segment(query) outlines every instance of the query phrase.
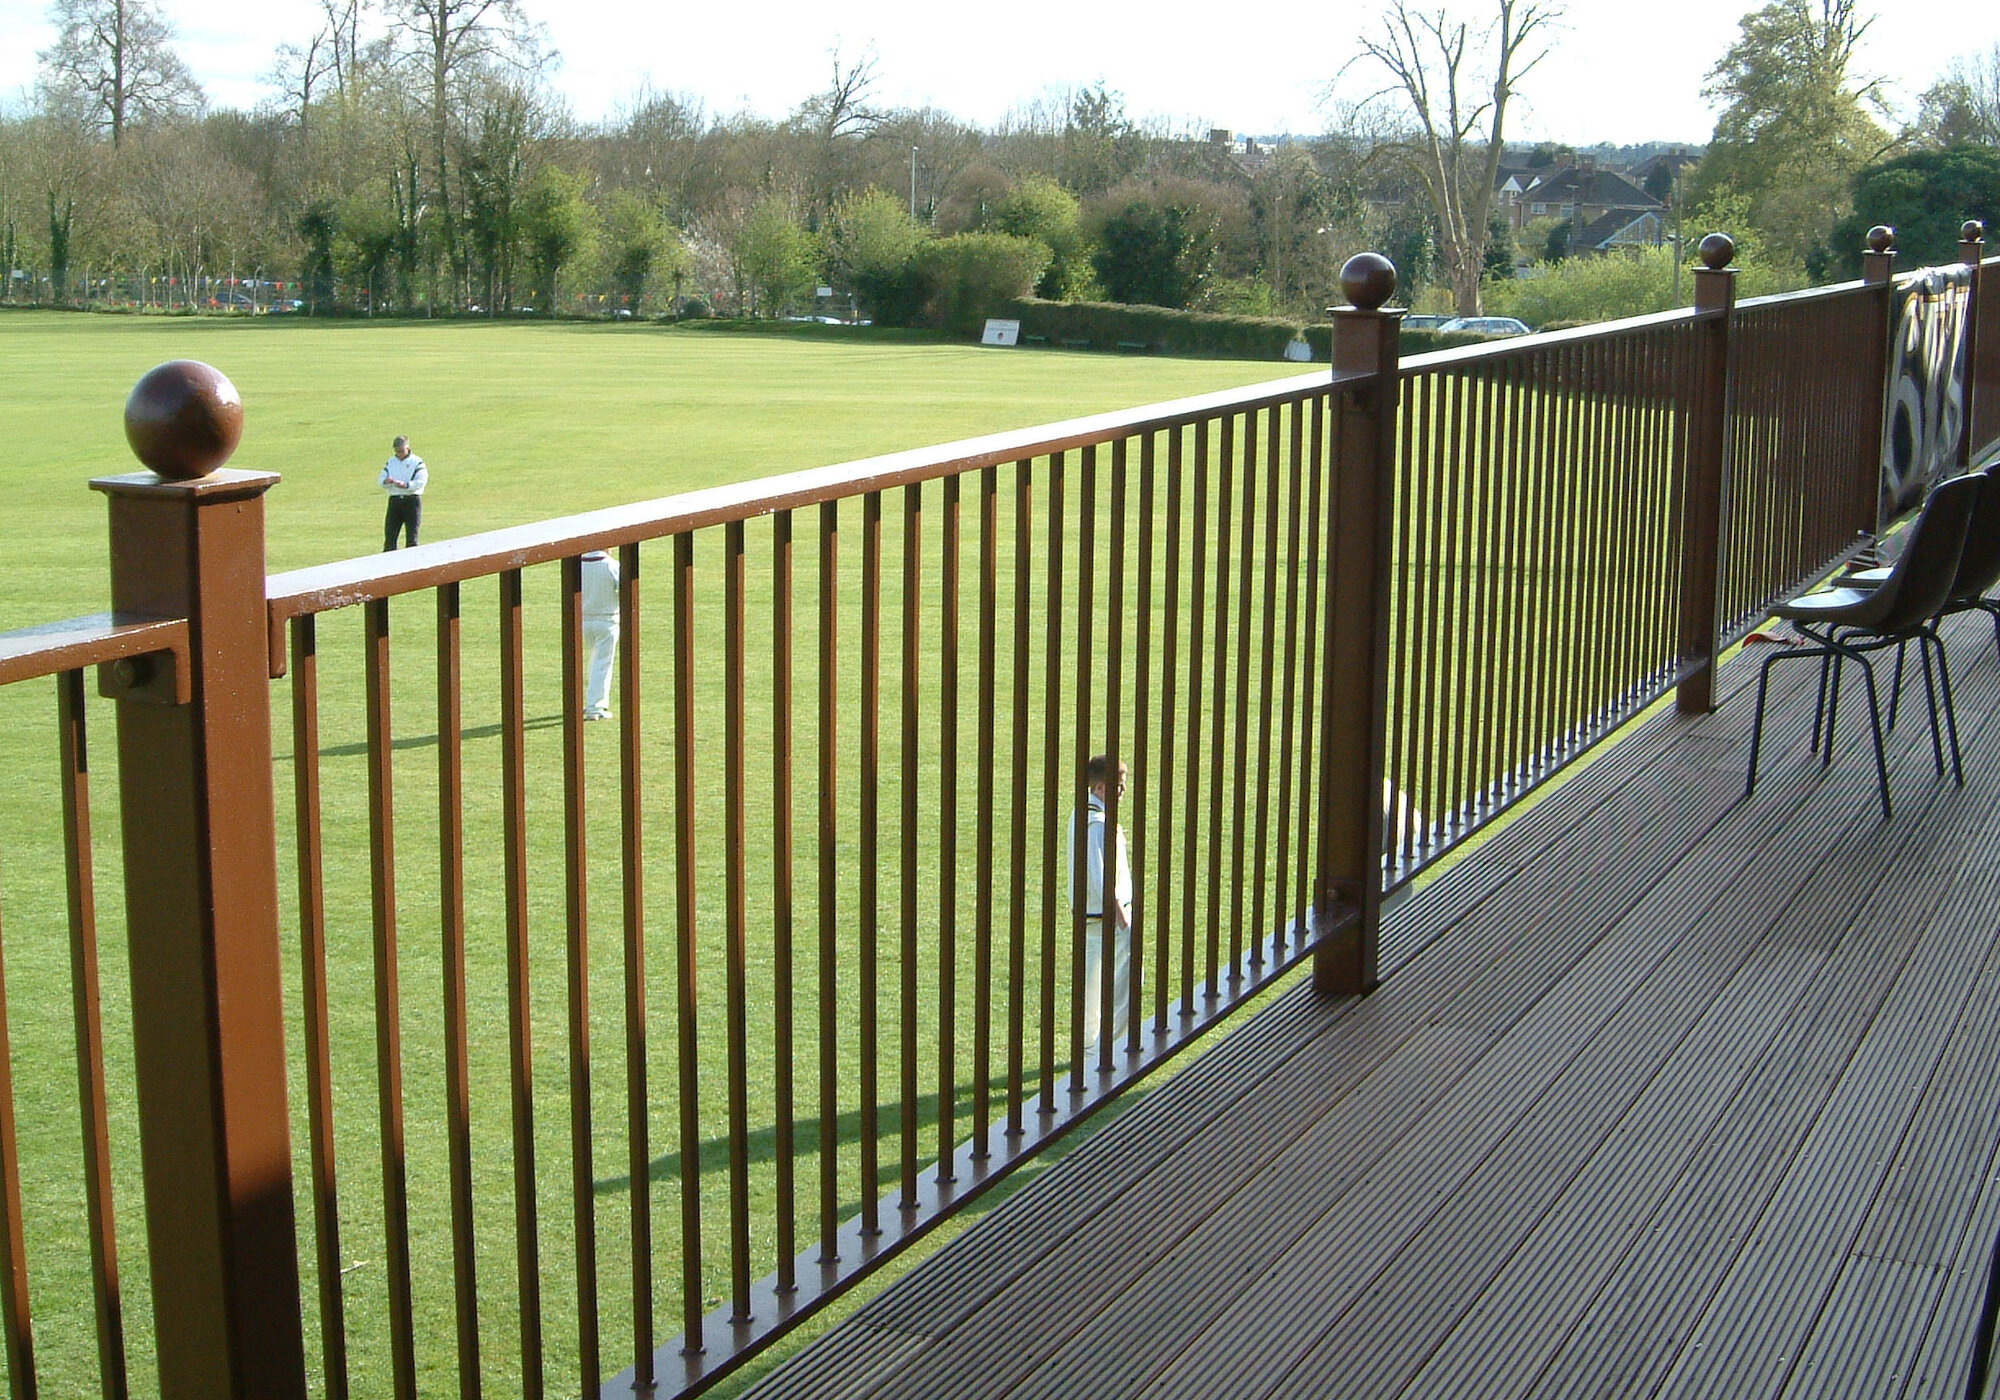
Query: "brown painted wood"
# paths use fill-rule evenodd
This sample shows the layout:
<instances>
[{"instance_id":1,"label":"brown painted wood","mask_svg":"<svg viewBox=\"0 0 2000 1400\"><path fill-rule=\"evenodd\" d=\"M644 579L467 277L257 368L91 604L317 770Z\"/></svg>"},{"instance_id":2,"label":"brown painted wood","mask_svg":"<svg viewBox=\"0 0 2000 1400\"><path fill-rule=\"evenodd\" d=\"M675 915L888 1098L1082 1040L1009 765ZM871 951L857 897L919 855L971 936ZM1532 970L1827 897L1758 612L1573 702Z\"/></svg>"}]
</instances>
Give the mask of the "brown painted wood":
<instances>
[{"instance_id":1,"label":"brown painted wood","mask_svg":"<svg viewBox=\"0 0 2000 1400\"><path fill-rule=\"evenodd\" d=\"M91 864L89 766L84 676L80 668L57 676L57 720L74 1025L83 1152L86 1216L90 1239L93 1294L101 1392L109 1400L122 1400L128 1389L105 1080L95 887Z\"/></svg>"},{"instance_id":2,"label":"brown painted wood","mask_svg":"<svg viewBox=\"0 0 2000 1400\"><path fill-rule=\"evenodd\" d=\"M450 583L436 590L437 638L436 648L441 951L442 993L447 1120L447 1167L450 1184L453 1270L459 1392L463 1400L474 1400L481 1392L481 1375L474 1220L470 1082L466 990L466 939L460 586Z\"/></svg>"},{"instance_id":3,"label":"brown painted wood","mask_svg":"<svg viewBox=\"0 0 2000 1400\"><path fill-rule=\"evenodd\" d=\"M544 1353L542 1328L539 1217L536 1164L531 973L529 942L523 600L522 571L509 569L498 577L503 871L508 999L508 1034L516 1279L523 1394L533 1400L544 1395Z\"/></svg>"}]
</instances>

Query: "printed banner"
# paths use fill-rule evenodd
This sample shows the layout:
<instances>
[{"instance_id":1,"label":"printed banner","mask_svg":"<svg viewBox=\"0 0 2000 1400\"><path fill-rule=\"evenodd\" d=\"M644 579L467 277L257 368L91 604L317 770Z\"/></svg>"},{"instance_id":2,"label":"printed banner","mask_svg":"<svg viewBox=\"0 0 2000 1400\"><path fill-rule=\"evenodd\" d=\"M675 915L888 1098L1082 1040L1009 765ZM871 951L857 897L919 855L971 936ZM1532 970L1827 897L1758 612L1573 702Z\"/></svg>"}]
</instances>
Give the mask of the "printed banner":
<instances>
[{"instance_id":1,"label":"printed banner","mask_svg":"<svg viewBox=\"0 0 2000 1400\"><path fill-rule=\"evenodd\" d=\"M1891 349L1881 468L1881 495L1878 530L1920 503L1928 488L1955 470L1964 422L1965 329L1970 283L1968 267L1924 268L1899 287L1894 309L1895 333Z\"/></svg>"}]
</instances>

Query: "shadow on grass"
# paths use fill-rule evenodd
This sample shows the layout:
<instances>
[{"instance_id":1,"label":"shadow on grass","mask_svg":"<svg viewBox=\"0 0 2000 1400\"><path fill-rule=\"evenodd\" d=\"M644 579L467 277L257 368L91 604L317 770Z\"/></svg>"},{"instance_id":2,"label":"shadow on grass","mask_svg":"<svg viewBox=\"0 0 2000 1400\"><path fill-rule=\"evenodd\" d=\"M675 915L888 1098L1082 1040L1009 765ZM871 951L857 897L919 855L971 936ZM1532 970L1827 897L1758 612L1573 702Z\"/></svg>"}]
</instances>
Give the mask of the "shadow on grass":
<instances>
[{"instance_id":1,"label":"shadow on grass","mask_svg":"<svg viewBox=\"0 0 2000 1400\"><path fill-rule=\"evenodd\" d=\"M435 732L392 739L390 745L391 751L430 748L438 746L439 737ZM370 751L367 741L348 744L324 746L318 751L322 758L363 757ZM460 731L462 741L474 741L498 738L504 727L498 723L465 728ZM564 717L559 713L529 718L524 721L523 728L530 731L560 727ZM275 756L279 762L290 761L293 755L286 753Z\"/></svg>"},{"instance_id":2,"label":"shadow on grass","mask_svg":"<svg viewBox=\"0 0 2000 1400\"><path fill-rule=\"evenodd\" d=\"M764 1125L746 1135L746 1159L753 1164L769 1163L777 1159L776 1125ZM794 1129L793 1158L799 1160L817 1157L820 1119L816 1117L797 1119ZM700 1159L704 1172L726 1169L729 1145L727 1137L710 1137L700 1144ZM651 1160L646 1175L651 1182L671 1181L680 1179L680 1153L670 1152ZM836 1118L836 1138L842 1145L859 1142L861 1117L859 1107ZM934 1092L915 1100L919 1134L935 1127L939 1098ZM970 1122L973 1097L971 1084L960 1088L953 1103L961 1131ZM629 1189L632 1177L628 1174L596 1180L593 1190L595 1195L612 1195ZM1003 1075L989 1082L996 1119L1004 1117L1006 1082ZM900 1128L899 1105L892 1103L878 1107L878 1122L889 1129ZM1135 1084L1118 1097L1122 1099L1140 1096L1147 1090ZM933 1165L936 1159L934 1153L919 1156L919 1169ZM884 1183L892 1179L894 1164L885 1163ZM1056 1064L1057 1078L1068 1072L1067 1061ZM1024 1087L1025 1101L1032 1101L1034 1094Z\"/></svg>"}]
</instances>

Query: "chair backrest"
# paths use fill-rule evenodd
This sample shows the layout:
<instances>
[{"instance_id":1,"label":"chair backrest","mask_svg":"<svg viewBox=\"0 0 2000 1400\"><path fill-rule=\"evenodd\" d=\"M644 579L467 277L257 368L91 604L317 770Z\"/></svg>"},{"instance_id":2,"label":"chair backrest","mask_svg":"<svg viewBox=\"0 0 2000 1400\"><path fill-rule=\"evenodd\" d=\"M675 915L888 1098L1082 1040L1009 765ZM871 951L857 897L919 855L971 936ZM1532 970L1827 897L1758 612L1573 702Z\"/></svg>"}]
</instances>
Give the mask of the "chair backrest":
<instances>
[{"instance_id":1,"label":"chair backrest","mask_svg":"<svg viewBox=\"0 0 2000 1400\"><path fill-rule=\"evenodd\" d=\"M1971 520L1986 486L1983 474L1970 474L1948 480L1932 490L1890 575L1877 594L1883 596L1883 609L1874 625L1878 632L1891 634L1911 630L1932 618L1951 597Z\"/></svg>"},{"instance_id":2,"label":"chair backrest","mask_svg":"<svg viewBox=\"0 0 2000 1400\"><path fill-rule=\"evenodd\" d=\"M1986 484L1971 518L1950 599L1953 603L1981 598L2000 580L2000 461L1978 473Z\"/></svg>"}]
</instances>

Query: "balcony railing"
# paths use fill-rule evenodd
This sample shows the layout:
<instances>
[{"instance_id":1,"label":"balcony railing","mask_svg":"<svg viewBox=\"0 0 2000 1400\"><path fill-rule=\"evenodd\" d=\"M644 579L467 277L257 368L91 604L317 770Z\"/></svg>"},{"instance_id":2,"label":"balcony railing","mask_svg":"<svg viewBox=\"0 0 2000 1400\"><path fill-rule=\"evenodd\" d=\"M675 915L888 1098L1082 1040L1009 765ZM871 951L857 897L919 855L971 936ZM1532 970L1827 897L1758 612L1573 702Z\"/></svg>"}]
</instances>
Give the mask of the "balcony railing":
<instances>
[{"instance_id":1,"label":"balcony railing","mask_svg":"<svg viewBox=\"0 0 2000 1400\"><path fill-rule=\"evenodd\" d=\"M1329 992L1372 986L1381 900L1669 690L1704 709L1716 650L1874 525L1891 268L1879 250L1863 283L1736 306L1720 244L1689 311L1399 362L1384 265L1355 267L1331 373L608 510L263 579L260 476L111 478L115 620L0 637L0 683L55 676L99 1383L114 1394L142 1356L169 1393L465 1393L688 1392L705 1386L878 1266L1308 956ZM1123 1031L1086 1042L1084 911L1069 906L1066 834L1094 752L1128 759L1133 789L1107 816L1130 833L1137 931ZM96 664L118 719L134 1065L106 1064L98 1008L82 669ZM15 1394L37 1387L10 1082L0 1080L0 1315ZM581 554L610 549L622 565L615 724L585 726ZM112 1225L114 1138L136 1113L152 1274L150 1329L127 1326ZM1974 282L1971 439L2000 437L1983 386L2000 339ZM289 693L289 752L271 758L267 673ZM276 775L290 775L291 820L275 820Z\"/></svg>"}]
</instances>

